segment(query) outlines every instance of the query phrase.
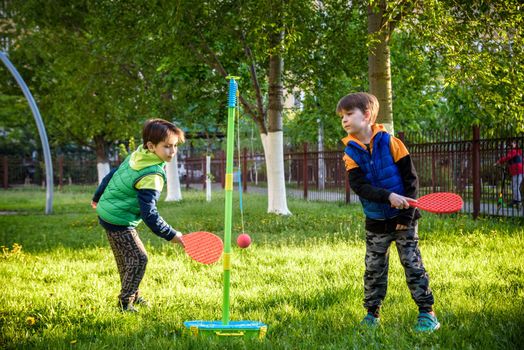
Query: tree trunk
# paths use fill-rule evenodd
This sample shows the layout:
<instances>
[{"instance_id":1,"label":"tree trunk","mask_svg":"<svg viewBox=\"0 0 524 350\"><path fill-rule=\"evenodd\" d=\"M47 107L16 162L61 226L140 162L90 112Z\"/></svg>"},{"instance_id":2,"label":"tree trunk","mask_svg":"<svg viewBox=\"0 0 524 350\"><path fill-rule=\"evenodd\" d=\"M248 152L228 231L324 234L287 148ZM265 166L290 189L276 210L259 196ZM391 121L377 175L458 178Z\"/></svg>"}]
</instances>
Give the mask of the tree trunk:
<instances>
[{"instance_id":1,"label":"tree trunk","mask_svg":"<svg viewBox=\"0 0 524 350\"><path fill-rule=\"evenodd\" d=\"M107 153L106 143L103 136L95 136L94 138L96 151L97 169L98 180L98 184L100 184L105 176L110 172L110 166L108 158Z\"/></svg>"},{"instance_id":2,"label":"tree trunk","mask_svg":"<svg viewBox=\"0 0 524 350\"><path fill-rule=\"evenodd\" d=\"M179 176L178 169L178 163L176 155L171 162L166 163L167 192L167 195L165 201L181 201L182 199L181 189Z\"/></svg>"},{"instance_id":3,"label":"tree trunk","mask_svg":"<svg viewBox=\"0 0 524 350\"><path fill-rule=\"evenodd\" d=\"M368 75L370 87L370 93L377 97L380 107L377 118L377 122L383 124L390 133L394 133L392 106L392 91L390 61L390 50L389 45L391 30L390 24L385 23L386 0L381 0L377 7L368 6L368 34L372 35L376 43L371 46L368 55Z\"/></svg>"},{"instance_id":4,"label":"tree trunk","mask_svg":"<svg viewBox=\"0 0 524 350\"><path fill-rule=\"evenodd\" d=\"M317 155L318 165L318 190L325 190L325 180L326 170L324 158L324 132L322 120L317 118L318 126L318 134L317 151L318 157Z\"/></svg>"},{"instance_id":5,"label":"tree trunk","mask_svg":"<svg viewBox=\"0 0 524 350\"><path fill-rule=\"evenodd\" d=\"M270 54L269 63L269 75L268 80L269 84L268 129L267 135L262 133L261 137L264 149L266 159L268 183L268 212L284 215L290 215L291 213L287 206L287 200L286 196L283 148L282 113L283 109L283 90L282 79L284 62L279 51L283 38L284 32L277 32L272 37L273 44L272 46L274 51Z\"/></svg>"}]
</instances>

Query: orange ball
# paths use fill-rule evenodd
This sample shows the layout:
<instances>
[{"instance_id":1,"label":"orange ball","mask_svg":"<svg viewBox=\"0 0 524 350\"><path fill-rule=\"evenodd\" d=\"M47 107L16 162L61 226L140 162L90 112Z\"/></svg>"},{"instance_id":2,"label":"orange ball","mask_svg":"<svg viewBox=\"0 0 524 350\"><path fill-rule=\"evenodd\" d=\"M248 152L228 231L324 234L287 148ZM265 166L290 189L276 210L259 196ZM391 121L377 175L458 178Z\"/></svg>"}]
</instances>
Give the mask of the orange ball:
<instances>
[{"instance_id":1,"label":"orange ball","mask_svg":"<svg viewBox=\"0 0 524 350\"><path fill-rule=\"evenodd\" d=\"M245 233L241 233L237 238L237 245L241 248L247 248L251 243L251 239L249 235Z\"/></svg>"}]
</instances>

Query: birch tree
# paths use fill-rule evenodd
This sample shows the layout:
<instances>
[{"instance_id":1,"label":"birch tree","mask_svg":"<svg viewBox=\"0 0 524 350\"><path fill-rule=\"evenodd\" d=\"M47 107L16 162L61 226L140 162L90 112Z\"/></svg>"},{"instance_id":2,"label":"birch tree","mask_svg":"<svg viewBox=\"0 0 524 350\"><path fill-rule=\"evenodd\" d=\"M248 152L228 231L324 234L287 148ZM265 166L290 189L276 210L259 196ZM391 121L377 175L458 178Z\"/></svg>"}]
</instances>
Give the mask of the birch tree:
<instances>
[{"instance_id":1,"label":"birch tree","mask_svg":"<svg viewBox=\"0 0 524 350\"><path fill-rule=\"evenodd\" d=\"M258 128L266 159L268 182L268 212L286 215L290 214L287 204L284 173L282 116L283 103L284 55L295 34L293 26L292 14L304 8L284 1L271 1L246 1L239 5L235 2L205 1L196 3L189 1L181 1L178 7L167 7L161 12L169 14L169 18L161 18L157 24L162 32L173 32L175 40L167 41L177 49L178 58L183 57L192 62L201 62L207 64L212 71L223 78L231 74L241 76L239 101L244 114L250 117ZM225 115L225 88L223 109Z\"/></svg>"}]
</instances>

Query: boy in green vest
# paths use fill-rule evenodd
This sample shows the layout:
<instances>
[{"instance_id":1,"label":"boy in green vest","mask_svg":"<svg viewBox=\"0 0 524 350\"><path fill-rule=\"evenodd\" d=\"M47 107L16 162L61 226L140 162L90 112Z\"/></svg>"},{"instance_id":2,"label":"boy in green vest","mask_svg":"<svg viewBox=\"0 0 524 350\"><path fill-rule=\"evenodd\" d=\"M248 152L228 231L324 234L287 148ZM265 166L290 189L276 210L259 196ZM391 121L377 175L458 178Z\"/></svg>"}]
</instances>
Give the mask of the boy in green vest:
<instances>
[{"instance_id":1,"label":"boy in green vest","mask_svg":"<svg viewBox=\"0 0 524 350\"><path fill-rule=\"evenodd\" d=\"M119 306L123 312L138 312L134 305L140 304L147 306L147 301L139 295L139 285L144 275L148 259L144 246L136 230L137 225L143 220L150 229L157 235L173 243L177 243L183 246L182 234L171 227L158 213L156 204L158 201L166 179L164 165L175 157L177 152L177 145L184 142L184 135L183 131L170 122L160 119L152 119L145 123L142 133L143 143L121 163L119 167L110 172L102 181L98 187L92 200L92 205L96 210L101 225L106 231L108 239L116 260L122 288L119 297Z\"/></svg>"}]
</instances>

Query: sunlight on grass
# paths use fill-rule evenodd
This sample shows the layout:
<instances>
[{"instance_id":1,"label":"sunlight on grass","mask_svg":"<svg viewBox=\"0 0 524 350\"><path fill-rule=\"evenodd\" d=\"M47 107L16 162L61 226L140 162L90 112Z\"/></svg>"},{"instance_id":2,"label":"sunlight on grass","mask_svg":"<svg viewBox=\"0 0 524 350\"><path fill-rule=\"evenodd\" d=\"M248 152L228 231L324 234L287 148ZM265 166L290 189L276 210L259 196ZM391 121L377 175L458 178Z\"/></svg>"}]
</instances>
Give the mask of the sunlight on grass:
<instances>
[{"instance_id":1,"label":"sunlight on grass","mask_svg":"<svg viewBox=\"0 0 524 350\"><path fill-rule=\"evenodd\" d=\"M115 303L120 285L115 263L104 232L98 225L89 203L91 188L70 188L56 193L55 215L43 216L45 192L41 191L4 191L0 200L0 211L15 211L19 214L0 216L0 245L3 253L0 257L0 346L62 349L137 348L161 349L176 348L272 348L317 349L366 348L387 349L410 348L467 348L500 349L517 348L523 341L522 331L524 303L524 235L522 222L486 218L474 221L464 216L438 216L426 214L420 223L421 251L436 299L435 307L443 328L432 335L418 335L412 331L418 313L407 288L403 271L394 247L391 252L388 294L382 312L383 324L375 333L361 332L357 326L364 314L362 277L364 268L363 216L358 206L289 201L292 217L282 217L266 214L266 197L248 194L244 198L246 230L254 241L248 249L233 248L233 267L231 281L231 320L261 320L270 326L265 342L234 340L222 342L190 338L184 334L183 322L187 320L220 320L222 312L222 267L220 263L210 266L200 265L189 259L181 249L159 239L141 224L140 232L149 254L148 268L140 290L154 305L149 309L141 309L137 316L118 313ZM185 232L205 229L223 235L223 195L214 193L213 203L207 203L202 192L184 192L184 201L177 203L160 203L160 212L174 227ZM234 238L240 231L239 212L234 210Z\"/></svg>"}]
</instances>

